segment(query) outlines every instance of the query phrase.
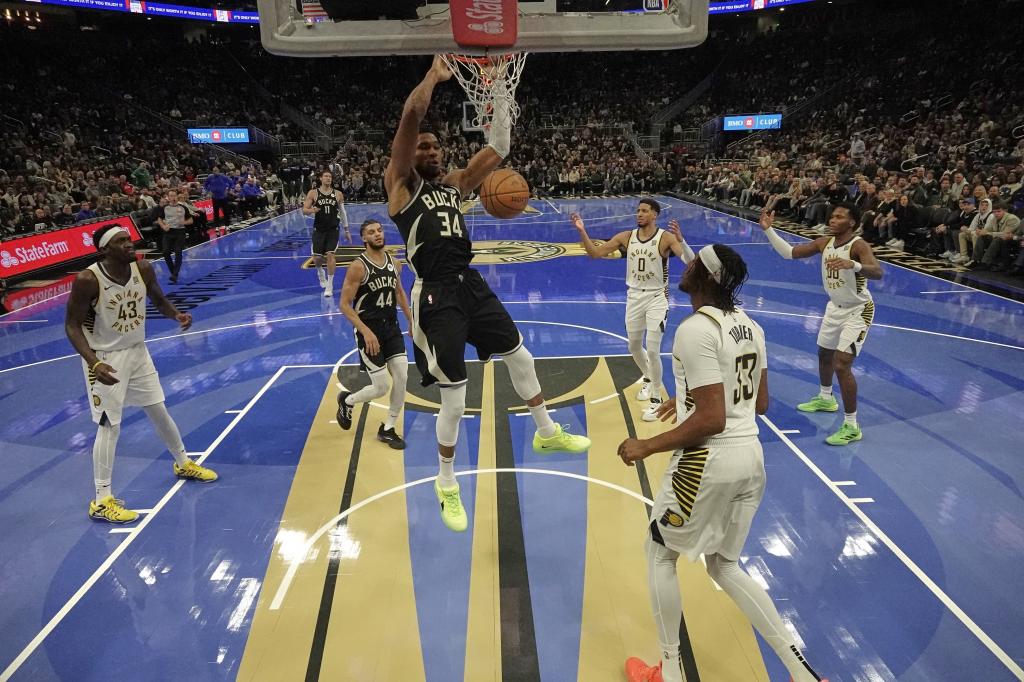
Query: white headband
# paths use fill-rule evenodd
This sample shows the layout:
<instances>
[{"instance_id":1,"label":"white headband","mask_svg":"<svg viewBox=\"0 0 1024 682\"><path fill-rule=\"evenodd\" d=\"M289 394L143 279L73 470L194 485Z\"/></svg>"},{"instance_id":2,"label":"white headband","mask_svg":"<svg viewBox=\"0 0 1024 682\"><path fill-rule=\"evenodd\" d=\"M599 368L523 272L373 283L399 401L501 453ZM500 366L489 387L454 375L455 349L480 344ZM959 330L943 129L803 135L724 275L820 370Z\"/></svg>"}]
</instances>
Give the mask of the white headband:
<instances>
[{"instance_id":1,"label":"white headband","mask_svg":"<svg viewBox=\"0 0 1024 682\"><path fill-rule=\"evenodd\" d=\"M722 264L713 247L710 243L704 247L699 251L698 255L714 280L719 283L721 282L721 274Z\"/></svg>"},{"instance_id":2,"label":"white headband","mask_svg":"<svg viewBox=\"0 0 1024 682\"><path fill-rule=\"evenodd\" d=\"M109 230L102 235L97 246L98 249L103 248L116 236L121 232L130 236L128 230L121 226L115 226L114 228Z\"/></svg>"}]
</instances>

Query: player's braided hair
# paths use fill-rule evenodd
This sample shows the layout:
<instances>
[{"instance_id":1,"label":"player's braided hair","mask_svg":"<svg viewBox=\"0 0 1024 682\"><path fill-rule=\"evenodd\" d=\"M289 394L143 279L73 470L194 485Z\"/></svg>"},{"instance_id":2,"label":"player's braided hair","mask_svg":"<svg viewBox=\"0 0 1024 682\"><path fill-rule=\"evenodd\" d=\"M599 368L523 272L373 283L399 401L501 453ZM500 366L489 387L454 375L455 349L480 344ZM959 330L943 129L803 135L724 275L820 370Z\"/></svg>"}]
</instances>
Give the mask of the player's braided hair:
<instances>
[{"instance_id":1,"label":"player's braided hair","mask_svg":"<svg viewBox=\"0 0 1024 682\"><path fill-rule=\"evenodd\" d=\"M698 275L707 295L711 300L712 305L726 312L733 312L741 303L738 297L738 292L748 277L748 270L745 262L737 252L728 246L721 244L714 244L713 248L721 263L720 280L716 282L699 256L692 266L698 270L694 274Z\"/></svg>"}]
</instances>

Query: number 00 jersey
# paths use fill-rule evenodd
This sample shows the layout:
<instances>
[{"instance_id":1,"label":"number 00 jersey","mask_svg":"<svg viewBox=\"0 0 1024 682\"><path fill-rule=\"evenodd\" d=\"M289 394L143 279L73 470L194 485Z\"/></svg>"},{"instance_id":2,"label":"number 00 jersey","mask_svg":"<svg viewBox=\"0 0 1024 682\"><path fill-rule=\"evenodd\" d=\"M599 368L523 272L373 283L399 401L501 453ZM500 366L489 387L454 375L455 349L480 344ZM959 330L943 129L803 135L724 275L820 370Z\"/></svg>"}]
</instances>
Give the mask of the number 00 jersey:
<instances>
[{"instance_id":1,"label":"number 00 jersey","mask_svg":"<svg viewBox=\"0 0 1024 682\"><path fill-rule=\"evenodd\" d=\"M394 263L390 255L385 252L385 263L381 266L376 265L364 253L357 256L364 266L365 274L357 289L353 306L360 319L364 322L383 320L397 320L396 301L396 289L398 285Z\"/></svg>"},{"instance_id":2,"label":"number 00 jersey","mask_svg":"<svg viewBox=\"0 0 1024 682\"><path fill-rule=\"evenodd\" d=\"M627 273L626 284L629 289L640 290L667 290L668 278L668 259L661 256L659 245L661 237L664 231L659 228L655 230L654 235L647 240L640 240L639 229L631 231L627 249Z\"/></svg>"},{"instance_id":3,"label":"number 00 jersey","mask_svg":"<svg viewBox=\"0 0 1024 682\"><path fill-rule=\"evenodd\" d=\"M852 260L851 253L853 245L860 237L855 237L841 246L836 246L834 236L827 243L822 254L822 279L824 287L831 301L840 307L845 308L862 305L872 300L867 284L867 278L861 273L855 273L852 269L832 270L827 268L826 263L829 259L835 257Z\"/></svg>"},{"instance_id":4,"label":"number 00 jersey","mask_svg":"<svg viewBox=\"0 0 1024 682\"><path fill-rule=\"evenodd\" d=\"M765 339L762 329L742 311L728 313L710 306L704 306L683 321L676 330L673 345L673 369L677 386L677 414L686 416L694 407L689 391L697 388L718 383L723 383L726 414L725 429L713 439L756 437L759 431L756 420L756 399L763 369L767 366Z\"/></svg>"},{"instance_id":5,"label":"number 00 jersey","mask_svg":"<svg viewBox=\"0 0 1024 682\"><path fill-rule=\"evenodd\" d=\"M395 215L391 216L406 243L407 259L417 278L433 282L465 271L472 259L472 246L461 211L461 194L459 189L450 185L420 179L419 184L408 204Z\"/></svg>"},{"instance_id":6,"label":"number 00 jersey","mask_svg":"<svg viewBox=\"0 0 1024 682\"><path fill-rule=\"evenodd\" d=\"M83 327L90 349L108 351L125 349L143 342L145 338L146 298L147 290L136 262L131 262L128 283L122 285L113 280L106 272L100 262L87 267L96 277L98 284L98 297L92 302Z\"/></svg>"}]
</instances>

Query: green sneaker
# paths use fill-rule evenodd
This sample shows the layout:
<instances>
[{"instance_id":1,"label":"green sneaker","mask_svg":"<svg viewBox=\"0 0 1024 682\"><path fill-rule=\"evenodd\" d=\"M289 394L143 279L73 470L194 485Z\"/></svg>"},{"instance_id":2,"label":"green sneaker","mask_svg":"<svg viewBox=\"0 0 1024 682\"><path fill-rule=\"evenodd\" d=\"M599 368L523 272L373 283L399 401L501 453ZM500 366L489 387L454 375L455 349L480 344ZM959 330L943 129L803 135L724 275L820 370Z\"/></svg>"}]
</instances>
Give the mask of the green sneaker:
<instances>
[{"instance_id":1,"label":"green sneaker","mask_svg":"<svg viewBox=\"0 0 1024 682\"><path fill-rule=\"evenodd\" d=\"M468 525L468 518L464 508L461 503L460 492L458 484L450 488L442 488L437 480L435 483L435 493L441 506L441 515L443 523L451 530L458 532L464 532Z\"/></svg>"},{"instance_id":2,"label":"green sneaker","mask_svg":"<svg viewBox=\"0 0 1024 682\"><path fill-rule=\"evenodd\" d=\"M827 438L825 442L830 445L837 446L842 446L862 439L862 432L859 428L844 422L838 431Z\"/></svg>"},{"instance_id":3,"label":"green sneaker","mask_svg":"<svg viewBox=\"0 0 1024 682\"><path fill-rule=\"evenodd\" d=\"M570 434L560 425L556 425L556 433L548 438L543 438L536 432L533 441L533 449L539 453L567 452L578 453L587 451L591 445L590 439L584 436Z\"/></svg>"},{"instance_id":4,"label":"green sneaker","mask_svg":"<svg viewBox=\"0 0 1024 682\"><path fill-rule=\"evenodd\" d=\"M828 399L822 398L819 394L808 401L797 405L798 410L804 412L836 412L839 408L838 403L834 397Z\"/></svg>"}]
</instances>

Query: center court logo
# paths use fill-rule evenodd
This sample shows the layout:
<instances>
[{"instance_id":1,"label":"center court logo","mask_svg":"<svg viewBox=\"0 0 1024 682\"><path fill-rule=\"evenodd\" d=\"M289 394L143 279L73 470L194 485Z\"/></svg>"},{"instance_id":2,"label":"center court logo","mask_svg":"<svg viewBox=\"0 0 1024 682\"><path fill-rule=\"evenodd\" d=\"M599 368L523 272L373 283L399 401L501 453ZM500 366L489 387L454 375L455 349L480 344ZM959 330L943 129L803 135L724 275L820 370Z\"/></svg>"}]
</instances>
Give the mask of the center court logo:
<instances>
[{"instance_id":1,"label":"center court logo","mask_svg":"<svg viewBox=\"0 0 1024 682\"><path fill-rule=\"evenodd\" d=\"M473 259L470 266L509 264L537 262L563 257L579 257L588 255L580 243L554 243L518 240L501 240L499 241L477 241L472 244ZM335 252L337 266L345 267L353 262L364 249L356 246L339 246ZM407 262L403 246L389 245L384 248L392 257L401 262ZM299 266L303 269L313 268L313 261L310 257ZM611 259L623 257L618 251L606 257ZM593 239L594 243L598 245L605 243L603 239Z\"/></svg>"}]
</instances>

